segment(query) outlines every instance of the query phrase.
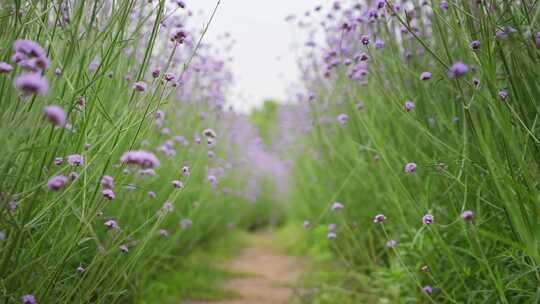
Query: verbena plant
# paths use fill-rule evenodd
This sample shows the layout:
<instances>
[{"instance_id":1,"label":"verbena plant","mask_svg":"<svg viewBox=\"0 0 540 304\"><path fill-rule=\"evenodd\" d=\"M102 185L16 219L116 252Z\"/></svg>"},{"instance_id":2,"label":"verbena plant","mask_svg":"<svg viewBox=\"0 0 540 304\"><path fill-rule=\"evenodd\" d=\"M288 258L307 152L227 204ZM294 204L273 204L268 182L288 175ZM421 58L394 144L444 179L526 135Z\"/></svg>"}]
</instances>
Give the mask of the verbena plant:
<instances>
[{"instance_id":1,"label":"verbena plant","mask_svg":"<svg viewBox=\"0 0 540 304\"><path fill-rule=\"evenodd\" d=\"M225 113L224 98L232 78L227 65L228 34L221 37L220 46L202 41L211 19L202 28L190 26L194 17L183 1L17 1L3 3L0 7L0 36L2 40L0 58L0 143L2 147L0 171L0 300L4 303L111 303L133 299L152 277L174 258L181 258L199 244L227 232L238 221L248 226L255 207L248 188L251 172L241 169L237 146L243 146L241 139L229 145L223 143L235 136L226 133L238 121L234 113Z\"/></svg>"},{"instance_id":2,"label":"verbena plant","mask_svg":"<svg viewBox=\"0 0 540 304\"><path fill-rule=\"evenodd\" d=\"M342 1L324 8L318 7L297 18L289 18L308 33L306 47L299 60L308 93L293 111L310 111L302 120L295 119L298 128L308 126L307 134L295 141L295 147L302 147L295 166L295 198L292 210L308 229L325 229L336 258L349 271L350 279L341 286L333 286L344 294L399 303L536 303L539 298L539 188L540 134L538 125L540 84L536 67L540 59L539 9L536 1L410 1L400 2L379 0L374 2ZM322 240L311 237L312 242Z\"/></svg>"}]
</instances>

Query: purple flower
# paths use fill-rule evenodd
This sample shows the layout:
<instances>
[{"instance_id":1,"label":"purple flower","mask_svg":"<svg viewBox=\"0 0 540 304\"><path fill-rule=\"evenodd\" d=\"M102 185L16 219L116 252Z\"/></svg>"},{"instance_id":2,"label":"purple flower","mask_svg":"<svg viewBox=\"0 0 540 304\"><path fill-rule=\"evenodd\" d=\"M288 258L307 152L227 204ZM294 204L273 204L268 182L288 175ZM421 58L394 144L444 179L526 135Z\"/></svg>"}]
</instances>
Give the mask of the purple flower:
<instances>
[{"instance_id":1,"label":"purple flower","mask_svg":"<svg viewBox=\"0 0 540 304\"><path fill-rule=\"evenodd\" d=\"M104 223L105 227L109 230L116 229L118 228L118 225L116 221L112 220L109 220Z\"/></svg>"},{"instance_id":2,"label":"purple flower","mask_svg":"<svg viewBox=\"0 0 540 304\"><path fill-rule=\"evenodd\" d=\"M410 100L405 102L404 107L407 112L411 111L413 108L414 110L415 104L411 101Z\"/></svg>"},{"instance_id":3,"label":"purple flower","mask_svg":"<svg viewBox=\"0 0 540 304\"><path fill-rule=\"evenodd\" d=\"M183 188L184 186L184 185L181 181L177 180L173 180L172 184L174 188Z\"/></svg>"},{"instance_id":4,"label":"purple flower","mask_svg":"<svg viewBox=\"0 0 540 304\"><path fill-rule=\"evenodd\" d=\"M43 70L48 68L50 64L48 59L44 51L41 46L37 43L30 40L23 39L15 41L13 47L14 53L11 59L21 67L21 68L34 71L38 71Z\"/></svg>"},{"instance_id":5,"label":"purple flower","mask_svg":"<svg viewBox=\"0 0 540 304\"><path fill-rule=\"evenodd\" d=\"M387 240L386 247L391 249L396 247L397 246L397 242L394 240L389 240L388 242Z\"/></svg>"},{"instance_id":6,"label":"purple flower","mask_svg":"<svg viewBox=\"0 0 540 304\"><path fill-rule=\"evenodd\" d=\"M434 219L433 215L428 213L429 214L424 215L422 219L423 224L425 225L429 225L433 223Z\"/></svg>"},{"instance_id":7,"label":"purple flower","mask_svg":"<svg viewBox=\"0 0 540 304\"><path fill-rule=\"evenodd\" d=\"M156 194L154 191L149 191L148 194L149 197L153 199L156 198L157 195Z\"/></svg>"},{"instance_id":8,"label":"purple flower","mask_svg":"<svg viewBox=\"0 0 540 304\"><path fill-rule=\"evenodd\" d=\"M361 43L366 46L369 45L370 40L368 35L363 35L360 40L361 40Z\"/></svg>"},{"instance_id":9,"label":"purple flower","mask_svg":"<svg viewBox=\"0 0 540 304\"><path fill-rule=\"evenodd\" d=\"M449 78L458 78L464 75L469 71L469 67L465 64L461 62L456 62L458 63L454 63L450 68L448 74Z\"/></svg>"},{"instance_id":10,"label":"purple flower","mask_svg":"<svg viewBox=\"0 0 540 304\"><path fill-rule=\"evenodd\" d=\"M404 168L405 173L412 173L416 171L417 167L418 166L414 163L407 163Z\"/></svg>"},{"instance_id":11,"label":"purple flower","mask_svg":"<svg viewBox=\"0 0 540 304\"><path fill-rule=\"evenodd\" d=\"M23 304L37 304L37 302L34 296L30 294L29 294L22 296L22 298L21 299Z\"/></svg>"},{"instance_id":12,"label":"purple flower","mask_svg":"<svg viewBox=\"0 0 540 304\"><path fill-rule=\"evenodd\" d=\"M502 101L506 101L506 100L508 97L508 92L505 90L501 90L498 92L498 96Z\"/></svg>"},{"instance_id":13,"label":"purple flower","mask_svg":"<svg viewBox=\"0 0 540 304\"><path fill-rule=\"evenodd\" d=\"M480 83L480 79L476 78L473 78L472 82L475 87L479 87Z\"/></svg>"},{"instance_id":14,"label":"purple flower","mask_svg":"<svg viewBox=\"0 0 540 304\"><path fill-rule=\"evenodd\" d=\"M348 120L348 115L347 115L343 113L337 116L337 120L339 124L344 125Z\"/></svg>"},{"instance_id":15,"label":"purple flower","mask_svg":"<svg viewBox=\"0 0 540 304\"><path fill-rule=\"evenodd\" d=\"M208 175L207 177L207 181L211 183L214 186L218 185L217 184L217 180L216 176L212 175Z\"/></svg>"},{"instance_id":16,"label":"purple flower","mask_svg":"<svg viewBox=\"0 0 540 304\"><path fill-rule=\"evenodd\" d=\"M427 72L422 72L420 76L420 80L425 81L425 80L429 80L432 76L432 74L433 73L425 71Z\"/></svg>"},{"instance_id":17,"label":"purple flower","mask_svg":"<svg viewBox=\"0 0 540 304\"><path fill-rule=\"evenodd\" d=\"M427 285L423 287L422 290L425 294L430 295L431 295L433 291L431 286Z\"/></svg>"},{"instance_id":18,"label":"purple flower","mask_svg":"<svg viewBox=\"0 0 540 304\"><path fill-rule=\"evenodd\" d=\"M213 139L217 137L217 136L214 130L212 129L206 128L208 129L203 130L203 135L208 138L213 138Z\"/></svg>"},{"instance_id":19,"label":"purple flower","mask_svg":"<svg viewBox=\"0 0 540 304\"><path fill-rule=\"evenodd\" d=\"M480 42L479 40L475 40L471 42L469 46L473 49L476 50L480 48Z\"/></svg>"},{"instance_id":20,"label":"purple flower","mask_svg":"<svg viewBox=\"0 0 540 304\"><path fill-rule=\"evenodd\" d=\"M463 220L469 221L473 220L474 216L474 212L470 210L467 210L463 212L461 216Z\"/></svg>"},{"instance_id":21,"label":"purple flower","mask_svg":"<svg viewBox=\"0 0 540 304\"><path fill-rule=\"evenodd\" d=\"M48 189L53 190L58 190L64 187L67 182L68 182L68 178L67 177L62 175L58 175L51 178L49 180L47 184Z\"/></svg>"},{"instance_id":22,"label":"purple flower","mask_svg":"<svg viewBox=\"0 0 540 304\"><path fill-rule=\"evenodd\" d=\"M152 77L157 78L158 78L160 74L160 70L158 69L156 69L152 71Z\"/></svg>"},{"instance_id":23,"label":"purple flower","mask_svg":"<svg viewBox=\"0 0 540 304\"><path fill-rule=\"evenodd\" d=\"M377 214L374 218L374 223L379 223L383 222L386 218L384 214Z\"/></svg>"},{"instance_id":24,"label":"purple flower","mask_svg":"<svg viewBox=\"0 0 540 304\"><path fill-rule=\"evenodd\" d=\"M193 224L193 222L189 219L182 219L180 222L180 224L181 228L185 230L186 229L190 228Z\"/></svg>"},{"instance_id":25,"label":"purple flower","mask_svg":"<svg viewBox=\"0 0 540 304\"><path fill-rule=\"evenodd\" d=\"M164 229L160 229L159 231L159 235L162 237L167 237L168 235L168 231Z\"/></svg>"},{"instance_id":26,"label":"purple flower","mask_svg":"<svg viewBox=\"0 0 540 304\"><path fill-rule=\"evenodd\" d=\"M444 11L448 10L449 6L447 1L441 1L439 5L440 9Z\"/></svg>"},{"instance_id":27,"label":"purple flower","mask_svg":"<svg viewBox=\"0 0 540 304\"><path fill-rule=\"evenodd\" d=\"M130 151L126 152L122 155L120 159L122 163L129 164L133 164L138 165L143 168L152 168L159 167L160 163L156 156L153 153L141 150L136 151Z\"/></svg>"},{"instance_id":28,"label":"purple flower","mask_svg":"<svg viewBox=\"0 0 540 304\"><path fill-rule=\"evenodd\" d=\"M63 164L63 158L61 157L56 157L53 162L54 162L55 165L59 166Z\"/></svg>"},{"instance_id":29,"label":"purple flower","mask_svg":"<svg viewBox=\"0 0 540 304\"><path fill-rule=\"evenodd\" d=\"M25 94L30 95L35 95L35 94L43 96L47 94L48 90L48 84L46 80L39 75L34 73L24 73L16 77L14 81L14 86Z\"/></svg>"},{"instance_id":30,"label":"purple flower","mask_svg":"<svg viewBox=\"0 0 540 304\"><path fill-rule=\"evenodd\" d=\"M334 211L339 210L344 208L344 206L339 202L334 202L331 207L331 210Z\"/></svg>"},{"instance_id":31,"label":"purple flower","mask_svg":"<svg viewBox=\"0 0 540 304\"><path fill-rule=\"evenodd\" d=\"M13 69L13 67L9 64L5 62L0 62L0 73L8 73L12 71Z\"/></svg>"},{"instance_id":32,"label":"purple flower","mask_svg":"<svg viewBox=\"0 0 540 304\"><path fill-rule=\"evenodd\" d=\"M68 155L67 160L68 164L72 166L80 166L84 164L84 157L81 155L78 154Z\"/></svg>"},{"instance_id":33,"label":"purple flower","mask_svg":"<svg viewBox=\"0 0 540 304\"><path fill-rule=\"evenodd\" d=\"M114 186L114 181L113 177L112 177L108 175L104 175L101 180L100 182L103 188L106 189L112 189Z\"/></svg>"},{"instance_id":34,"label":"purple flower","mask_svg":"<svg viewBox=\"0 0 540 304\"><path fill-rule=\"evenodd\" d=\"M173 210L173 206L171 202L166 201L163 205L161 209L167 213L172 212Z\"/></svg>"},{"instance_id":35,"label":"purple flower","mask_svg":"<svg viewBox=\"0 0 540 304\"><path fill-rule=\"evenodd\" d=\"M303 225L304 229L309 229L311 225L310 221L308 220L304 220Z\"/></svg>"},{"instance_id":36,"label":"purple flower","mask_svg":"<svg viewBox=\"0 0 540 304\"><path fill-rule=\"evenodd\" d=\"M129 252L129 249L127 245L125 244L119 246L119 250L123 253L125 253Z\"/></svg>"},{"instance_id":37,"label":"purple flower","mask_svg":"<svg viewBox=\"0 0 540 304\"><path fill-rule=\"evenodd\" d=\"M55 105L52 105L44 107L43 111L48 121L57 126L61 127L65 126L66 120L66 114L64 110L59 106Z\"/></svg>"},{"instance_id":38,"label":"purple flower","mask_svg":"<svg viewBox=\"0 0 540 304\"><path fill-rule=\"evenodd\" d=\"M377 39L374 44L374 45L376 49L380 49L384 48L385 45L383 40Z\"/></svg>"},{"instance_id":39,"label":"purple flower","mask_svg":"<svg viewBox=\"0 0 540 304\"><path fill-rule=\"evenodd\" d=\"M175 75L171 73L165 73L164 75L164 79L167 81L174 81L175 79Z\"/></svg>"},{"instance_id":40,"label":"purple flower","mask_svg":"<svg viewBox=\"0 0 540 304\"><path fill-rule=\"evenodd\" d=\"M182 172L183 176L187 176L186 177L190 175L190 170L188 166L183 166L182 168Z\"/></svg>"},{"instance_id":41,"label":"purple flower","mask_svg":"<svg viewBox=\"0 0 540 304\"><path fill-rule=\"evenodd\" d=\"M186 6L185 2L182 0L176 0L177 5L181 8L184 9Z\"/></svg>"},{"instance_id":42,"label":"purple flower","mask_svg":"<svg viewBox=\"0 0 540 304\"><path fill-rule=\"evenodd\" d=\"M540 50L540 32L538 32L535 34L534 41L535 39L535 44L536 48L539 48Z\"/></svg>"},{"instance_id":43,"label":"purple flower","mask_svg":"<svg viewBox=\"0 0 540 304\"><path fill-rule=\"evenodd\" d=\"M43 57L46 55L45 52L41 46L37 43L31 40L25 39L20 39L15 41L13 45L13 49L15 53L21 53L27 56L32 57Z\"/></svg>"},{"instance_id":44,"label":"purple flower","mask_svg":"<svg viewBox=\"0 0 540 304\"><path fill-rule=\"evenodd\" d=\"M173 42L180 44L183 44L187 36L187 33L183 30L180 28L173 30L170 40Z\"/></svg>"},{"instance_id":45,"label":"purple flower","mask_svg":"<svg viewBox=\"0 0 540 304\"><path fill-rule=\"evenodd\" d=\"M69 177L72 180L77 180L79 177L78 173L74 171L72 172L70 172Z\"/></svg>"},{"instance_id":46,"label":"purple flower","mask_svg":"<svg viewBox=\"0 0 540 304\"><path fill-rule=\"evenodd\" d=\"M114 191L110 189L106 189L102 191L102 193L103 197L107 199L108 200L114 200L115 198L115 193L113 192Z\"/></svg>"},{"instance_id":47,"label":"purple flower","mask_svg":"<svg viewBox=\"0 0 540 304\"><path fill-rule=\"evenodd\" d=\"M142 81L138 81L133 84L133 89L140 92L145 92L147 89L147 85L146 83Z\"/></svg>"}]
</instances>

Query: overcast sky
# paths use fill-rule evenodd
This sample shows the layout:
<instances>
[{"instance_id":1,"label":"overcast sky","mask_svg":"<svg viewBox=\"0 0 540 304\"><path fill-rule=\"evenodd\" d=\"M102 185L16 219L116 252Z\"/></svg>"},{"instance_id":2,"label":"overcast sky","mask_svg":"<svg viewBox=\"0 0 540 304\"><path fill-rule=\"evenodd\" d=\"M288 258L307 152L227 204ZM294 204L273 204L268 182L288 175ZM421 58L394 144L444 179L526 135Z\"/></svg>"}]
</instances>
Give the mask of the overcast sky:
<instances>
[{"instance_id":1,"label":"overcast sky","mask_svg":"<svg viewBox=\"0 0 540 304\"><path fill-rule=\"evenodd\" d=\"M233 61L231 66L236 82L229 100L238 110L245 110L260 104L266 98L286 99L286 90L290 81L298 80L299 76L294 57L290 50L291 43L295 41L294 36L298 34L293 32L290 24L284 21L285 17L291 14L299 15L324 1L318 0L222 0L216 16L210 27L205 41L225 32L230 32L237 42L232 52ZM203 9L208 17L216 4L217 0L186 0L186 4L195 13Z\"/></svg>"}]
</instances>

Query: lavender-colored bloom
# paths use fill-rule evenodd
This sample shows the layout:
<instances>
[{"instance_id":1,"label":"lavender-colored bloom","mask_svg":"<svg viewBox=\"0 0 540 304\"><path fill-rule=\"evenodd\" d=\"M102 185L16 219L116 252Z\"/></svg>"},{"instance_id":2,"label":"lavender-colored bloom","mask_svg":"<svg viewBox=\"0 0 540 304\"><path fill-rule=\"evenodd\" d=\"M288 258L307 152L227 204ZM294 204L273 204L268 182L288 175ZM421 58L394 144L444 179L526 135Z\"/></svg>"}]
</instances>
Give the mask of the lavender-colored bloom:
<instances>
[{"instance_id":1,"label":"lavender-colored bloom","mask_svg":"<svg viewBox=\"0 0 540 304\"><path fill-rule=\"evenodd\" d=\"M154 191L149 191L148 194L149 197L153 199L156 198L157 195L156 194Z\"/></svg>"},{"instance_id":2,"label":"lavender-colored bloom","mask_svg":"<svg viewBox=\"0 0 540 304\"><path fill-rule=\"evenodd\" d=\"M77 180L79 177L78 173L74 171L72 172L70 172L69 177L72 181Z\"/></svg>"},{"instance_id":3,"label":"lavender-colored bloom","mask_svg":"<svg viewBox=\"0 0 540 304\"><path fill-rule=\"evenodd\" d=\"M176 4L181 8L184 9L186 6L185 2L182 0L176 0Z\"/></svg>"},{"instance_id":4,"label":"lavender-colored bloom","mask_svg":"<svg viewBox=\"0 0 540 304\"><path fill-rule=\"evenodd\" d=\"M123 253L125 253L129 252L129 249L127 245L125 244L119 246L119 250Z\"/></svg>"},{"instance_id":5,"label":"lavender-colored bloom","mask_svg":"<svg viewBox=\"0 0 540 304\"><path fill-rule=\"evenodd\" d=\"M156 69L152 71L152 77L157 78L158 78L160 74L160 70L158 69Z\"/></svg>"},{"instance_id":6,"label":"lavender-colored bloom","mask_svg":"<svg viewBox=\"0 0 540 304\"><path fill-rule=\"evenodd\" d=\"M309 220L304 220L303 225L304 229L309 229L311 226L311 224Z\"/></svg>"},{"instance_id":7,"label":"lavender-colored bloom","mask_svg":"<svg viewBox=\"0 0 540 304\"><path fill-rule=\"evenodd\" d=\"M39 95L43 96L47 94L48 90L48 84L46 80L38 74L32 73L23 73L17 77L14 81L14 86L25 94L30 95Z\"/></svg>"},{"instance_id":8,"label":"lavender-colored bloom","mask_svg":"<svg viewBox=\"0 0 540 304\"><path fill-rule=\"evenodd\" d=\"M337 118L338 123L342 125L346 124L348 120L348 115L347 115L343 113L342 113L338 115Z\"/></svg>"},{"instance_id":9,"label":"lavender-colored bloom","mask_svg":"<svg viewBox=\"0 0 540 304\"><path fill-rule=\"evenodd\" d=\"M37 304L37 301L33 295L29 294L22 296L22 298L21 299L23 304Z\"/></svg>"},{"instance_id":10,"label":"lavender-colored bloom","mask_svg":"<svg viewBox=\"0 0 540 304\"><path fill-rule=\"evenodd\" d=\"M361 43L366 46L369 45L370 40L368 35L363 35L360 40L361 40Z\"/></svg>"},{"instance_id":11,"label":"lavender-colored bloom","mask_svg":"<svg viewBox=\"0 0 540 304\"><path fill-rule=\"evenodd\" d=\"M183 188L184 186L184 185L181 181L177 180L173 180L172 184L174 188Z\"/></svg>"},{"instance_id":12,"label":"lavender-colored bloom","mask_svg":"<svg viewBox=\"0 0 540 304\"><path fill-rule=\"evenodd\" d=\"M472 82L475 87L479 87L480 83L480 79L476 78L473 78Z\"/></svg>"},{"instance_id":13,"label":"lavender-colored bloom","mask_svg":"<svg viewBox=\"0 0 540 304\"><path fill-rule=\"evenodd\" d=\"M207 181L209 181L213 186L217 185L217 180L216 176L212 175L208 175L207 177Z\"/></svg>"},{"instance_id":14,"label":"lavender-colored bloom","mask_svg":"<svg viewBox=\"0 0 540 304\"><path fill-rule=\"evenodd\" d=\"M406 101L404 105L404 107L406 111L412 111L410 110L414 109L415 105L412 101L408 100L410 101Z\"/></svg>"},{"instance_id":15,"label":"lavender-colored bloom","mask_svg":"<svg viewBox=\"0 0 540 304\"><path fill-rule=\"evenodd\" d=\"M215 155L214 151L210 150L207 152L207 154L209 158L213 158Z\"/></svg>"},{"instance_id":16,"label":"lavender-colored bloom","mask_svg":"<svg viewBox=\"0 0 540 304\"><path fill-rule=\"evenodd\" d=\"M193 222L189 219L182 219L180 222L180 227L185 230L186 229L190 228L193 224Z\"/></svg>"},{"instance_id":17,"label":"lavender-colored bloom","mask_svg":"<svg viewBox=\"0 0 540 304\"><path fill-rule=\"evenodd\" d=\"M423 287L422 290L425 294L430 295L431 295L433 291L431 286L427 285Z\"/></svg>"},{"instance_id":18,"label":"lavender-colored bloom","mask_svg":"<svg viewBox=\"0 0 540 304\"><path fill-rule=\"evenodd\" d=\"M203 131L203 135L208 138L215 138L217 137L216 132L212 129L208 128L204 130Z\"/></svg>"},{"instance_id":19,"label":"lavender-colored bloom","mask_svg":"<svg viewBox=\"0 0 540 304\"><path fill-rule=\"evenodd\" d=\"M141 150L136 151L130 151L126 152L122 155L120 159L122 163L138 165L143 168L152 168L159 167L160 163L156 156L153 153Z\"/></svg>"},{"instance_id":20,"label":"lavender-colored bloom","mask_svg":"<svg viewBox=\"0 0 540 304\"><path fill-rule=\"evenodd\" d=\"M506 101L506 100L508 97L508 92L505 90L501 90L498 92L498 96L502 101Z\"/></svg>"},{"instance_id":21,"label":"lavender-colored bloom","mask_svg":"<svg viewBox=\"0 0 540 304\"><path fill-rule=\"evenodd\" d=\"M448 10L449 8L448 2L446 1L441 1L439 5L440 9L444 11Z\"/></svg>"},{"instance_id":22,"label":"lavender-colored bloom","mask_svg":"<svg viewBox=\"0 0 540 304\"><path fill-rule=\"evenodd\" d=\"M67 160L68 164L72 166L80 166L84 164L84 157L81 155L78 154L68 155Z\"/></svg>"},{"instance_id":23,"label":"lavender-colored bloom","mask_svg":"<svg viewBox=\"0 0 540 304\"><path fill-rule=\"evenodd\" d=\"M92 60L92 61L88 66L89 73L90 72L92 73L96 72L100 65L100 61L96 58Z\"/></svg>"},{"instance_id":24,"label":"lavender-colored bloom","mask_svg":"<svg viewBox=\"0 0 540 304\"><path fill-rule=\"evenodd\" d=\"M147 85L146 83L142 81L138 81L133 84L133 89L140 92L145 92L147 89Z\"/></svg>"},{"instance_id":25,"label":"lavender-colored bloom","mask_svg":"<svg viewBox=\"0 0 540 304\"><path fill-rule=\"evenodd\" d=\"M47 184L48 189L53 190L58 190L64 187L68 181L68 179L67 177L62 175L58 175L51 178L49 180Z\"/></svg>"},{"instance_id":26,"label":"lavender-colored bloom","mask_svg":"<svg viewBox=\"0 0 540 304\"><path fill-rule=\"evenodd\" d=\"M175 75L172 73L165 73L164 75L164 79L167 81L174 81L175 79Z\"/></svg>"},{"instance_id":27,"label":"lavender-colored bloom","mask_svg":"<svg viewBox=\"0 0 540 304\"><path fill-rule=\"evenodd\" d=\"M449 78L458 78L464 75L469 71L469 67L465 64L461 62L457 62L452 65L449 70L448 73Z\"/></svg>"},{"instance_id":28,"label":"lavender-colored bloom","mask_svg":"<svg viewBox=\"0 0 540 304\"><path fill-rule=\"evenodd\" d=\"M473 220L474 216L474 212L470 210L467 210L463 212L461 216L463 220L469 221Z\"/></svg>"},{"instance_id":29,"label":"lavender-colored bloom","mask_svg":"<svg viewBox=\"0 0 540 304\"><path fill-rule=\"evenodd\" d=\"M397 242L394 240L389 240L388 242L387 240L386 247L391 249L396 247L397 246Z\"/></svg>"},{"instance_id":30,"label":"lavender-colored bloom","mask_svg":"<svg viewBox=\"0 0 540 304\"><path fill-rule=\"evenodd\" d=\"M159 231L159 235L162 237L167 237L168 235L168 231L165 229L160 229Z\"/></svg>"},{"instance_id":31,"label":"lavender-colored bloom","mask_svg":"<svg viewBox=\"0 0 540 304\"><path fill-rule=\"evenodd\" d=\"M540 50L540 32L537 32L535 35L534 39L536 48L539 48Z\"/></svg>"},{"instance_id":32,"label":"lavender-colored bloom","mask_svg":"<svg viewBox=\"0 0 540 304\"><path fill-rule=\"evenodd\" d=\"M57 76L57 77L61 76L62 72L63 71L59 68L56 68L54 72L55 76Z\"/></svg>"},{"instance_id":33,"label":"lavender-colored bloom","mask_svg":"<svg viewBox=\"0 0 540 304\"><path fill-rule=\"evenodd\" d=\"M475 40L471 42L469 46L473 49L476 50L480 48L480 42L479 40Z\"/></svg>"},{"instance_id":34,"label":"lavender-colored bloom","mask_svg":"<svg viewBox=\"0 0 540 304\"><path fill-rule=\"evenodd\" d=\"M339 202L334 202L331 207L331 210L334 211L339 210L344 208L343 204L342 204Z\"/></svg>"},{"instance_id":35,"label":"lavender-colored bloom","mask_svg":"<svg viewBox=\"0 0 540 304\"><path fill-rule=\"evenodd\" d=\"M118 227L118 225L116 221L112 220L107 220L104 224L104 225L108 230L117 229Z\"/></svg>"},{"instance_id":36,"label":"lavender-colored bloom","mask_svg":"<svg viewBox=\"0 0 540 304\"><path fill-rule=\"evenodd\" d=\"M374 45L376 49L380 49L384 48L385 45L383 40L377 39L374 44Z\"/></svg>"},{"instance_id":37,"label":"lavender-colored bloom","mask_svg":"<svg viewBox=\"0 0 540 304\"><path fill-rule=\"evenodd\" d=\"M113 177L112 177L108 175L104 175L101 180L100 182L102 187L105 189L112 189L114 186L114 181Z\"/></svg>"},{"instance_id":38,"label":"lavender-colored bloom","mask_svg":"<svg viewBox=\"0 0 540 304\"><path fill-rule=\"evenodd\" d=\"M384 214L377 214L374 218L374 223L379 223L383 222L386 218Z\"/></svg>"},{"instance_id":39,"label":"lavender-colored bloom","mask_svg":"<svg viewBox=\"0 0 540 304\"><path fill-rule=\"evenodd\" d=\"M163 204L162 209L162 210L166 212L167 213L172 212L173 210L173 206L171 202L167 201Z\"/></svg>"},{"instance_id":40,"label":"lavender-colored bloom","mask_svg":"<svg viewBox=\"0 0 540 304\"><path fill-rule=\"evenodd\" d=\"M429 80L432 76L432 74L433 73L425 71L427 72L422 72L420 76L420 80L425 81L425 80Z\"/></svg>"},{"instance_id":41,"label":"lavender-colored bloom","mask_svg":"<svg viewBox=\"0 0 540 304\"><path fill-rule=\"evenodd\" d=\"M358 101L360 102L356 103L356 109L360 111L360 110L364 109L364 103L362 101Z\"/></svg>"},{"instance_id":42,"label":"lavender-colored bloom","mask_svg":"<svg viewBox=\"0 0 540 304\"><path fill-rule=\"evenodd\" d=\"M43 111L48 121L57 126L61 127L65 126L66 122L66 114L64 110L59 106L55 105L52 105L44 107Z\"/></svg>"},{"instance_id":43,"label":"lavender-colored bloom","mask_svg":"<svg viewBox=\"0 0 540 304\"><path fill-rule=\"evenodd\" d=\"M187 177L188 176L190 175L190 168L187 166L183 166L182 169L182 175Z\"/></svg>"},{"instance_id":44,"label":"lavender-colored bloom","mask_svg":"<svg viewBox=\"0 0 540 304\"><path fill-rule=\"evenodd\" d=\"M9 64L5 62L0 62L0 73L8 73L12 71L13 69L13 67Z\"/></svg>"},{"instance_id":45,"label":"lavender-colored bloom","mask_svg":"<svg viewBox=\"0 0 540 304\"><path fill-rule=\"evenodd\" d=\"M433 215L428 213L429 214L424 215L422 219L422 221L424 225L428 225L432 224L434 219Z\"/></svg>"},{"instance_id":46,"label":"lavender-colored bloom","mask_svg":"<svg viewBox=\"0 0 540 304\"><path fill-rule=\"evenodd\" d=\"M337 236L338 235L334 232L328 232L327 235L327 239L332 240L336 238Z\"/></svg>"},{"instance_id":47,"label":"lavender-colored bloom","mask_svg":"<svg viewBox=\"0 0 540 304\"><path fill-rule=\"evenodd\" d=\"M412 173L416 171L417 167L418 166L414 163L407 163L404 168L405 173Z\"/></svg>"},{"instance_id":48,"label":"lavender-colored bloom","mask_svg":"<svg viewBox=\"0 0 540 304\"><path fill-rule=\"evenodd\" d=\"M107 199L108 200L114 200L115 198L115 192L114 194L113 190L109 189L104 189L102 192L103 197Z\"/></svg>"},{"instance_id":49,"label":"lavender-colored bloom","mask_svg":"<svg viewBox=\"0 0 540 304\"><path fill-rule=\"evenodd\" d=\"M62 157L56 157L53 162L54 164L58 166L62 165L64 160L63 159Z\"/></svg>"}]
</instances>

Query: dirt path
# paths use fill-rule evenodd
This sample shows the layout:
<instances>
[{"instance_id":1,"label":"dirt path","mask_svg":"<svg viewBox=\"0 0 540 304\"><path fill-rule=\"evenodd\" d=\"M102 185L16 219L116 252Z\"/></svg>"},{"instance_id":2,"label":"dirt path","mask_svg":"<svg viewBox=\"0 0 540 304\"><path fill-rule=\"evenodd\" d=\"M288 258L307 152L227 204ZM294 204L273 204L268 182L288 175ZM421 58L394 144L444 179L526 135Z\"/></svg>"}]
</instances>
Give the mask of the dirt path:
<instances>
[{"instance_id":1,"label":"dirt path","mask_svg":"<svg viewBox=\"0 0 540 304\"><path fill-rule=\"evenodd\" d=\"M275 246L275 236L270 232L256 233L251 237L245 249L234 259L226 265L226 268L233 272L243 274L239 277L233 279L225 285L225 289L239 295L239 299L216 302L200 302L196 301L185 302L184 304L276 304L288 303L293 294L293 287L301 274L303 269L303 264L299 259L285 254Z\"/></svg>"}]
</instances>

